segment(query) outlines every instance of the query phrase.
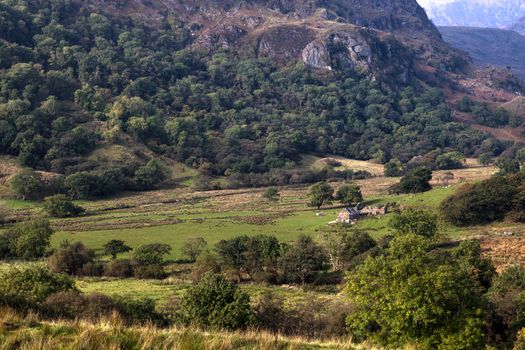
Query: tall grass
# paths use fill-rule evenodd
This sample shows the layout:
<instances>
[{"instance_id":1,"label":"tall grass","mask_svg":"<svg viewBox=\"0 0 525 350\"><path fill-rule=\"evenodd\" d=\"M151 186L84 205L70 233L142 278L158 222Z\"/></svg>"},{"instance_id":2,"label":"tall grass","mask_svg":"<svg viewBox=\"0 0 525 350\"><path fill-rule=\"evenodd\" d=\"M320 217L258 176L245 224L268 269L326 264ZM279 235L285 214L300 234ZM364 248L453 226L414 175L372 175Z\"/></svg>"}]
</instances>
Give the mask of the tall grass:
<instances>
[{"instance_id":1,"label":"tall grass","mask_svg":"<svg viewBox=\"0 0 525 350\"><path fill-rule=\"evenodd\" d=\"M351 343L351 339L338 339L323 341L312 340L299 337L286 337L254 330L243 332L207 332L191 328L178 327L167 329L161 329L150 325L131 327L125 327L117 317L113 317L95 322L89 322L80 320L73 322L60 321L50 322L39 320L37 316L31 314L24 317L9 309L0 309L0 350L102 350L204 350L213 349L224 350L237 349L270 350L328 349L341 350L373 349L365 345L357 346Z\"/></svg>"}]
</instances>

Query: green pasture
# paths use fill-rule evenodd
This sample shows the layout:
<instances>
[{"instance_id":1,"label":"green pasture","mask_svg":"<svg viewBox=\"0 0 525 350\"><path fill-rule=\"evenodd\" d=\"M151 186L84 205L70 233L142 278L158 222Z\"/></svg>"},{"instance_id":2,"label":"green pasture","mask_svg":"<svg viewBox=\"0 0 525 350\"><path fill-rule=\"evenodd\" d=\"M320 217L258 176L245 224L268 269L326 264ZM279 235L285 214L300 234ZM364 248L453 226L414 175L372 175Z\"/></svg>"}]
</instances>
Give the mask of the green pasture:
<instances>
[{"instance_id":1,"label":"green pasture","mask_svg":"<svg viewBox=\"0 0 525 350\"><path fill-rule=\"evenodd\" d=\"M281 241L292 241L302 234L315 234L316 229L335 219L338 209L323 210L324 216L317 216L314 210L297 212L276 219L272 222L265 224L255 224L242 221L242 217L259 216L263 217L269 213L245 212L216 213L193 215L181 215L176 217L182 219L181 223L165 225L126 229L74 232L59 231L52 236L52 245L56 247L63 241L67 240L71 242L80 241L90 248L100 251L105 243L112 239L122 240L132 247L137 247L143 244L155 242L166 243L172 246L173 250L170 258L174 259L181 258L180 248L186 240L197 237L203 237L211 247L222 239L228 239L240 235L252 235L263 234L274 235Z\"/></svg>"},{"instance_id":2,"label":"green pasture","mask_svg":"<svg viewBox=\"0 0 525 350\"><path fill-rule=\"evenodd\" d=\"M275 218L273 213L266 210L272 206L285 205L291 198L282 198L281 203L267 203L261 206L260 210L244 210L206 211L206 206L202 203L195 203L195 207L186 204L169 208L153 207L151 212L115 211L102 213L93 217L97 224L126 223L150 223L151 226L131 228L78 231L70 232L65 230L56 232L52 238L52 245L55 247L65 240L72 242L79 241L100 253L104 244L111 239L121 239L134 248L144 244L156 242L166 243L172 246L173 250L169 258L178 259L183 257L179 250L186 240L197 237L202 237L207 241L210 248L223 239L227 239L240 235L251 235L264 234L276 236L279 240L289 242L295 240L300 234L316 235L318 230L329 222L334 220L341 209L325 209L320 211L321 215L317 215L316 210L294 205L287 206L287 210L279 212ZM427 193L403 195L388 195L368 199L369 205L383 205L394 202L407 207L427 208L436 211L443 199L455 192L454 186L433 189ZM379 238L390 232L388 226L391 214L386 216L366 218L357 223L356 228L367 231L375 238ZM455 227L445 226L443 231L451 236L459 236L466 232ZM171 224L159 224L159 221L167 218L177 218L181 223ZM255 223L249 220L254 218L263 219L267 218L269 222Z\"/></svg>"},{"instance_id":3,"label":"green pasture","mask_svg":"<svg viewBox=\"0 0 525 350\"><path fill-rule=\"evenodd\" d=\"M87 278L77 280L77 288L85 293L100 293L115 296L119 296L137 299L149 298L155 300L158 306L167 302L173 297L182 297L191 283L177 280L172 280L169 278L165 280L143 280L133 279ZM333 296L334 295L317 291L305 291L300 288L285 287L277 286L269 286L245 284L238 285L249 294L254 299L263 293L267 292L271 292L283 298L287 304L292 304L314 298L320 298Z\"/></svg>"}]
</instances>

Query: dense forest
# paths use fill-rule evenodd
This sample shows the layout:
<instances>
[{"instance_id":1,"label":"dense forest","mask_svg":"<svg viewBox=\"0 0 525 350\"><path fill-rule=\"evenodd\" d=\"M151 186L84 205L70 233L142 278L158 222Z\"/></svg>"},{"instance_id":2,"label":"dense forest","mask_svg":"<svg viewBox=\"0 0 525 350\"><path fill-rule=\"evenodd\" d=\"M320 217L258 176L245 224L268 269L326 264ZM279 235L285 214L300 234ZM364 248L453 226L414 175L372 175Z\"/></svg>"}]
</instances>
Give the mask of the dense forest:
<instances>
[{"instance_id":1,"label":"dense forest","mask_svg":"<svg viewBox=\"0 0 525 350\"><path fill-rule=\"evenodd\" d=\"M183 24L168 16L154 26L125 17L112 17L88 10L79 3L68 0L28 1L24 0L2 0L0 7L0 153L16 156L24 166L68 175L82 173L84 177L106 171L108 165L86 160L86 155L102 144L120 143L123 138L130 138L145 145L157 155L180 161L208 175L227 175L243 173L264 173L276 168L292 168L303 153L336 154L357 159L374 159L384 163L393 158L406 162L415 156L439 149L459 151L466 155L488 153L498 156L505 146L487 135L453 121L442 92L414 81L403 86L384 80L373 81L343 68L321 75L297 62L291 62L284 67L268 59L241 57L231 52L205 52L193 49L191 31ZM151 157L143 157L143 162L110 169L114 178L127 178L136 185L123 187L141 188L134 179Z\"/></svg>"}]
</instances>

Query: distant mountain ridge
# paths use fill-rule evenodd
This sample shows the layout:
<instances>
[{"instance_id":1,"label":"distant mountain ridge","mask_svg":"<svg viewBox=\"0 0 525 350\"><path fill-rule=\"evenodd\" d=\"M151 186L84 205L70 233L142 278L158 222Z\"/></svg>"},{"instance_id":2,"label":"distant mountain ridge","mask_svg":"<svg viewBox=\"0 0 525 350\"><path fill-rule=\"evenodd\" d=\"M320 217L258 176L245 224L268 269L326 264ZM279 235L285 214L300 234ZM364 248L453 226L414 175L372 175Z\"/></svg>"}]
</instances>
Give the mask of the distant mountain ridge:
<instances>
[{"instance_id":1,"label":"distant mountain ridge","mask_svg":"<svg viewBox=\"0 0 525 350\"><path fill-rule=\"evenodd\" d=\"M448 2L423 2L428 15L437 26L459 26L489 28L510 28L521 18L525 15L525 1L521 0L453 0Z\"/></svg>"},{"instance_id":2,"label":"distant mountain ridge","mask_svg":"<svg viewBox=\"0 0 525 350\"><path fill-rule=\"evenodd\" d=\"M486 28L460 27L438 27L445 41L457 48L468 52L477 66L483 67L488 65L506 68L510 67L514 74L525 82L525 36L521 35L514 31L500 29Z\"/></svg>"}]
</instances>

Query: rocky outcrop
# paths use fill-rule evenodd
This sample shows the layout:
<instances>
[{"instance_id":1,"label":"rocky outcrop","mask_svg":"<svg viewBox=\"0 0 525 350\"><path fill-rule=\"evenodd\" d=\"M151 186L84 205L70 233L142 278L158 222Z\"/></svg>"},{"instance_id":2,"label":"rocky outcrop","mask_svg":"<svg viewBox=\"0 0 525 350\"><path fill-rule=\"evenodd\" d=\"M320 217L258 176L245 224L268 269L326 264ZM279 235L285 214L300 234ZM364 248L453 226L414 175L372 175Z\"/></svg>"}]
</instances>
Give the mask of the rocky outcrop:
<instances>
[{"instance_id":1,"label":"rocky outcrop","mask_svg":"<svg viewBox=\"0 0 525 350\"><path fill-rule=\"evenodd\" d=\"M366 39L354 31L346 30L339 30L329 34L320 40L313 41L306 46L302 52L302 58L305 64L310 67L319 69L332 70L334 65L348 69L354 69L363 72L368 72L371 70L372 56L372 51L370 46Z\"/></svg>"},{"instance_id":2,"label":"rocky outcrop","mask_svg":"<svg viewBox=\"0 0 525 350\"><path fill-rule=\"evenodd\" d=\"M468 62L455 57L462 55L444 43L439 33L416 0L131 0L122 5L120 0L85 0L82 6L110 7L112 12L124 10L135 16L147 17L152 21L167 14L172 15L191 30L194 48L210 50L228 50L238 55L272 58L279 63L286 64L301 59L310 67L323 70L352 69L376 76L378 71L400 77L404 80L408 78L412 61L418 60L434 66L446 56L452 62ZM413 56L407 60L407 53Z\"/></svg>"},{"instance_id":3,"label":"rocky outcrop","mask_svg":"<svg viewBox=\"0 0 525 350\"><path fill-rule=\"evenodd\" d=\"M303 49L302 54L302 59L305 64L310 67L318 69L328 70L332 70L330 63L330 56L327 49L325 44L323 42L315 41L310 43Z\"/></svg>"}]
</instances>

